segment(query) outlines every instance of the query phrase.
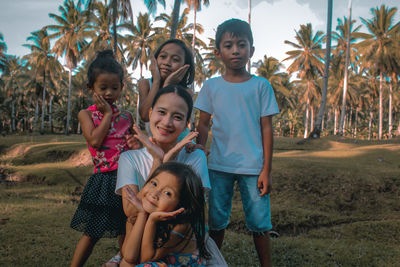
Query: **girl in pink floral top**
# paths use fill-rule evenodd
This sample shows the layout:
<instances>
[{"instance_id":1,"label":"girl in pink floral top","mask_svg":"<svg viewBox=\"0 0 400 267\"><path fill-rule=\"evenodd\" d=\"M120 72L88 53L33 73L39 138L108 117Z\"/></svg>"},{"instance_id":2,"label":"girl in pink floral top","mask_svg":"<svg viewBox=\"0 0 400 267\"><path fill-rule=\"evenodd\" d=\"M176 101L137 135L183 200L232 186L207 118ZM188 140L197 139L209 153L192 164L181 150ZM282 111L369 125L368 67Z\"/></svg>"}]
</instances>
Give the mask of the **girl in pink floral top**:
<instances>
[{"instance_id":1,"label":"girl in pink floral top","mask_svg":"<svg viewBox=\"0 0 400 267\"><path fill-rule=\"evenodd\" d=\"M79 112L78 118L85 138L94 163L94 173L89 179L82 194L79 205L71 222L71 227L84 233L77 245L72 259L71 266L82 266L90 255L93 248L98 240L103 237L120 237L120 244L124 239L126 218L123 210L121 197L114 193L116 182L119 156L124 150L139 148L138 143L130 133L132 125L132 117L129 112L120 112L114 103L118 99L123 87L123 70L121 66L114 58L111 50L106 50L98 53L97 57L90 65L88 71L88 90L92 92L95 104L86 109Z\"/></svg>"}]
</instances>

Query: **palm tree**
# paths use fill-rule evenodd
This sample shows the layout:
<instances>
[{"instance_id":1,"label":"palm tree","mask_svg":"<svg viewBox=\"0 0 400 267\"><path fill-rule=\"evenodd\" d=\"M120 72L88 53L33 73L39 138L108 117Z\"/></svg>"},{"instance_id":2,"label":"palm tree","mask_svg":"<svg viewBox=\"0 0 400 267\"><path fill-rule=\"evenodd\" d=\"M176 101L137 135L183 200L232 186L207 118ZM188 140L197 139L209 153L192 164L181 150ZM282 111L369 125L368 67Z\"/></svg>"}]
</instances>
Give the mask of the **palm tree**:
<instances>
[{"instance_id":1,"label":"palm tree","mask_svg":"<svg viewBox=\"0 0 400 267\"><path fill-rule=\"evenodd\" d=\"M65 56L65 57L69 71L69 81L68 98L67 113L65 134L69 136L69 130L71 114L71 99L72 71L74 70L81 58L82 52L88 44L86 38L91 37L93 34L91 25L87 23L87 18L80 9L76 6L72 0L66 0L63 6L58 7L62 15L50 13L49 16L55 20L60 25L49 25L44 28L55 31L56 32L48 36L52 39L57 39L52 50L52 52L56 53L58 57Z\"/></svg>"},{"instance_id":2,"label":"palm tree","mask_svg":"<svg viewBox=\"0 0 400 267\"><path fill-rule=\"evenodd\" d=\"M207 51L203 53L204 57L204 61L207 66L208 72L207 76L210 77L218 73L222 74L224 72L225 68L224 64L217 58L214 51L216 47L215 44L215 39L211 38L209 38L209 45L205 47L205 49L203 50Z\"/></svg>"},{"instance_id":3,"label":"palm tree","mask_svg":"<svg viewBox=\"0 0 400 267\"><path fill-rule=\"evenodd\" d=\"M348 65L352 66L352 62L356 61L358 54L356 47L350 45L353 43L359 38L358 31L361 27L361 24L353 29L354 24L356 20L351 20L350 14L348 20L345 16L344 20L338 19L338 24L336 28L337 32L333 32L333 38L337 41L337 45L334 51L335 56L338 61L339 66L343 66L344 70L343 86L339 88L343 88L342 97L342 106L340 119L339 126L339 135L343 135L344 118L346 106L348 85ZM351 5L349 13L351 14ZM345 60L344 65L343 60Z\"/></svg>"},{"instance_id":4,"label":"palm tree","mask_svg":"<svg viewBox=\"0 0 400 267\"><path fill-rule=\"evenodd\" d=\"M389 98L388 119L388 139L392 138L392 125L393 95L393 88L396 88L398 84L398 77L400 74L400 51L399 53L400 47L400 32L398 32L394 37L394 42L391 43L392 48L389 48L392 53L389 57L388 59L389 59L386 63L386 67L389 78L390 79L389 84Z\"/></svg>"},{"instance_id":5,"label":"palm tree","mask_svg":"<svg viewBox=\"0 0 400 267\"><path fill-rule=\"evenodd\" d=\"M113 44L113 48L114 54L117 54L118 42L117 24L119 15L121 15L122 19L124 20L129 19L132 24L133 22L133 14L132 10L131 1L129 0L111 0L109 6L111 8L112 22L112 28L113 40L114 40ZM97 0L78 0L78 6L82 5L80 4L86 2L86 5L88 9L89 13L91 13L92 8L95 4Z\"/></svg>"},{"instance_id":6,"label":"palm tree","mask_svg":"<svg viewBox=\"0 0 400 267\"><path fill-rule=\"evenodd\" d=\"M323 73L322 54L321 44L322 42L322 32L318 31L314 34L312 30L312 26L310 23L306 25L300 25L300 30L296 32L295 38L298 42L297 44L286 40L283 42L292 46L297 49L285 53L289 55L285 60L293 60L292 64L288 68L287 70L290 74L294 72L299 72L298 77L304 81L306 81L306 89L304 95L306 103L306 108L304 138L306 138L308 134L308 126L310 103L312 96L312 90L316 89L314 81L316 80L317 74Z\"/></svg>"},{"instance_id":7,"label":"palm tree","mask_svg":"<svg viewBox=\"0 0 400 267\"><path fill-rule=\"evenodd\" d=\"M386 62L390 62L390 57L393 52L391 49L393 48L394 37L400 28L400 21L393 26L393 19L397 11L397 8L387 8L384 4L379 8L371 9L374 18L368 20L361 18L362 22L367 26L369 33L365 33L361 35L364 39L363 41L358 44L361 52L368 63L369 67L378 69L380 79L379 92L379 125L378 138L382 139L383 111L383 88L384 76L388 71Z\"/></svg>"},{"instance_id":8,"label":"palm tree","mask_svg":"<svg viewBox=\"0 0 400 267\"><path fill-rule=\"evenodd\" d=\"M174 0L174 4L171 18L170 31L170 39L172 39L176 38L179 21L180 13L180 7L182 0ZM151 13L155 12L157 6L157 2L161 4L165 7L165 0L145 0L145 3L148 9Z\"/></svg>"},{"instance_id":9,"label":"palm tree","mask_svg":"<svg viewBox=\"0 0 400 267\"><path fill-rule=\"evenodd\" d=\"M315 123L314 129L312 129L312 133L309 135L313 138L318 138L320 137L322 122L324 114L326 102L326 98L328 85L329 70L331 46L331 35L332 13L332 0L328 0L328 5L327 28L327 45L325 57L325 61L324 80L322 89L321 100L318 114L317 119Z\"/></svg>"},{"instance_id":10,"label":"palm tree","mask_svg":"<svg viewBox=\"0 0 400 267\"><path fill-rule=\"evenodd\" d=\"M191 32L193 28L193 24L188 24L188 15L190 10L187 7L183 12L178 21L176 29L175 37L184 41L189 48L192 42L193 36ZM163 21L166 25L163 27L159 27L155 28L156 36L157 34L158 43L168 40L168 37L170 34L172 22L172 16L165 13L163 13L155 18L155 21ZM198 24L197 23L196 30L198 33L202 33L204 31L202 25ZM202 47L206 46L204 42L197 38L195 38L195 43L200 45Z\"/></svg>"},{"instance_id":11,"label":"palm tree","mask_svg":"<svg viewBox=\"0 0 400 267\"><path fill-rule=\"evenodd\" d=\"M137 24L133 27L129 24L125 24L124 27L129 30L132 34L128 34L126 37L128 57L127 60L128 65L132 64L132 68L135 69L139 63L140 71L140 76L142 79L143 66L147 68L147 64L150 59L151 52L155 50L155 37L150 19L149 14L145 14L139 13Z\"/></svg>"},{"instance_id":12,"label":"palm tree","mask_svg":"<svg viewBox=\"0 0 400 267\"><path fill-rule=\"evenodd\" d=\"M282 81L287 74L283 72L280 72L280 70L283 66L283 64L279 62L276 58L272 57L267 57L265 54L263 60L264 61L260 60L258 62L254 62L252 66L256 68L256 73L258 76L266 78L269 81L273 88L285 97L290 97L290 93L288 89L284 86L283 87Z\"/></svg>"},{"instance_id":13,"label":"palm tree","mask_svg":"<svg viewBox=\"0 0 400 267\"><path fill-rule=\"evenodd\" d=\"M2 33L0 33L0 70L3 71L4 71L6 62L6 55L5 53L7 49L6 43L4 41L4 37Z\"/></svg>"},{"instance_id":14,"label":"palm tree","mask_svg":"<svg viewBox=\"0 0 400 267\"><path fill-rule=\"evenodd\" d=\"M86 59L93 58L97 51L101 50L110 49L114 49L116 58L121 62L123 62L123 52L120 43L117 43L117 48L114 47L115 40L113 32L110 27L110 21L112 20L112 16L109 5L107 6L101 2L96 2L91 5L93 11L92 13L90 9L88 16L89 20L93 27L93 29L96 33L92 38L90 45L85 53ZM120 40L124 40L123 36L117 33L117 38ZM118 29L121 25L116 25Z\"/></svg>"},{"instance_id":15,"label":"palm tree","mask_svg":"<svg viewBox=\"0 0 400 267\"><path fill-rule=\"evenodd\" d=\"M210 5L208 0L202 0L204 1L198 0L185 0L186 4L188 5L189 9L193 9L194 11L193 29L192 48L192 52L194 53L195 46L196 32L197 20L196 22L197 15L197 11L201 11L202 3L206 6Z\"/></svg>"},{"instance_id":16,"label":"palm tree","mask_svg":"<svg viewBox=\"0 0 400 267\"><path fill-rule=\"evenodd\" d=\"M4 84L4 90L6 94L6 98L11 96L11 111L10 115L11 121L11 131L14 132L16 131L16 103L17 99L22 93L22 87L19 82L23 74L22 67L20 63L20 58L13 56L7 56L5 67L5 71L2 77Z\"/></svg>"},{"instance_id":17,"label":"palm tree","mask_svg":"<svg viewBox=\"0 0 400 267\"><path fill-rule=\"evenodd\" d=\"M40 133L44 134L45 103L46 97L46 84L47 76L50 72L54 77L54 72L62 72L63 69L61 65L58 60L53 57L50 52L50 41L46 29L42 29L31 33L31 36L27 38L27 41L33 42L33 44L25 44L25 46L31 49L31 53L28 57L29 62L31 67L35 70L35 75L34 80L37 80L37 75L42 75L43 79L42 103L42 107L41 126Z\"/></svg>"}]
</instances>

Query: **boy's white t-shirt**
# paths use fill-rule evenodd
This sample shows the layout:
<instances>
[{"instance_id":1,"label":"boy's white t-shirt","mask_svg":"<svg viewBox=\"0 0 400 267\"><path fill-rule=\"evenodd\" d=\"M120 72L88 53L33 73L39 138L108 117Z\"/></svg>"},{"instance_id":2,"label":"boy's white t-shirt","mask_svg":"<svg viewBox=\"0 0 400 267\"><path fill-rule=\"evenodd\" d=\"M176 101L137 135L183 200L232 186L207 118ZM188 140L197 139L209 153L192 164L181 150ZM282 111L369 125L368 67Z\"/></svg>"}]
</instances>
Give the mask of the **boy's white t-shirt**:
<instances>
[{"instance_id":1,"label":"boy's white t-shirt","mask_svg":"<svg viewBox=\"0 0 400 267\"><path fill-rule=\"evenodd\" d=\"M153 162L153 158L146 148L135 150L131 150L121 153L118 164L117 180L116 184L115 193L121 195L121 191L124 186L131 184L138 185L139 191L142 188L150 172ZM209 180L207 165L207 159L203 151L198 149L189 154L183 148L178 154L175 161L187 164L198 174L202 181L204 189L208 190L211 188Z\"/></svg>"},{"instance_id":2,"label":"boy's white t-shirt","mask_svg":"<svg viewBox=\"0 0 400 267\"><path fill-rule=\"evenodd\" d=\"M272 86L265 78L253 76L248 81L241 83L231 83L226 81L221 77L212 78L206 81L203 86L197 97L194 107L212 115L212 139L211 150L208 159L208 169L237 174L258 175L262 170L264 161L261 128L260 121L261 117L273 115L279 113L279 111Z\"/></svg>"}]
</instances>

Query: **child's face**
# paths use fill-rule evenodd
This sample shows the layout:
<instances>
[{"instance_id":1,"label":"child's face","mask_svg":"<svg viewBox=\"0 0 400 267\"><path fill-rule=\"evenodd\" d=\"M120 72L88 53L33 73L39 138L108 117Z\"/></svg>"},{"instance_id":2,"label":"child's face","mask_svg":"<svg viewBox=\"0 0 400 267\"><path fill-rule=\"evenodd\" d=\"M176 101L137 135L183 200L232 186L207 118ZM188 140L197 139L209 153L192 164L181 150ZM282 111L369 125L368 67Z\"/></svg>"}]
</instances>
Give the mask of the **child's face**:
<instances>
[{"instance_id":1,"label":"child's face","mask_svg":"<svg viewBox=\"0 0 400 267\"><path fill-rule=\"evenodd\" d=\"M245 36L233 36L231 32L226 32L221 36L221 41L219 47L215 52L218 58L223 61L227 69L234 69L232 70L240 69L245 67L248 61L252 56L254 52L254 47L251 47L248 38Z\"/></svg>"},{"instance_id":2,"label":"child's face","mask_svg":"<svg viewBox=\"0 0 400 267\"><path fill-rule=\"evenodd\" d=\"M187 123L187 119L188 107L185 101L179 96L175 93L172 92L161 95L157 101L152 109L150 109L149 117L150 119L150 129L152 133L153 137L157 143L162 144L175 144L179 135L186 127Z\"/></svg>"},{"instance_id":3,"label":"child's face","mask_svg":"<svg viewBox=\"0 0 400 267\"><path fill-rule=\"evenodd\" d=\"M185 54L183 49L178 45L174 43L169 43L164 46L163 47L158 55L157 60L157 64L160 71L161 78L164 80L172 73L177 70L185 64Z\"/></svg>"},{"instance_id":4,"label":"child's face","mask_svg":"<svg viewBox=\"0 0 400 267\"><path fill-rule=\"evenodd\" d=\"M179 181L176 176L166 171L160 173L148 182L145 185L140 192L142 199L142 205L144 210L149 213L160 211L166 212L173 211L176 209L179 202L179 194L180 186Z\"/></svg>"},{"instance_id":5,"label":"child's face","mask_svg":"<svg viewBox=\"0 0 400 267\"><path fill-rule=\"evenodd\" d=\"M122 90L122 84L121 84L119 75L114 73L102 73L97 76L97 77L94 83L93 88L89 88L95 93L100 96L101 96L111 105L117 100Z\"/></svg>"}]
</instances>

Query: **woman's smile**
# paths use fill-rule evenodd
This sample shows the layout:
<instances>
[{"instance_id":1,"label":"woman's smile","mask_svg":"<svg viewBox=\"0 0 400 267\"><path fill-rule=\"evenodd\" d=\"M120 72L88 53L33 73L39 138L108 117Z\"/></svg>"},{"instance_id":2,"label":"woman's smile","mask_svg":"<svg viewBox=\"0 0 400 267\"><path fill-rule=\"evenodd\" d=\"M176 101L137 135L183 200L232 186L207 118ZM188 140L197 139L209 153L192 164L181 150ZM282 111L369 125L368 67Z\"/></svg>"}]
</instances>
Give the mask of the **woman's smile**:
<instances>
[{"instance_id":1,"label":"woman's smile","mask_svg":"<svg viewBox=\"0 0 400 267\"><path fill-rule=\"evenodd\" d=\"M161 95L154 106L150 111L149 118L150 116L150 129L153 135L153 139L159 144L170 145L175 144L178 137L181 132L186 128L187 124L187 117L188 107L185 101L179 96L176 93L172 92Z\"/></svg>"}]
</instances>

